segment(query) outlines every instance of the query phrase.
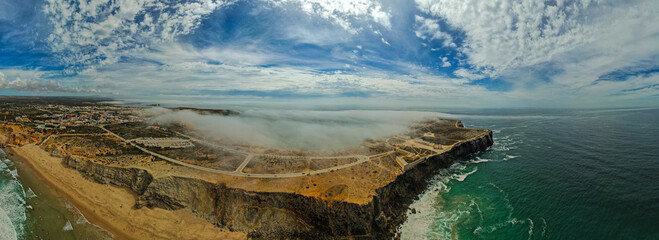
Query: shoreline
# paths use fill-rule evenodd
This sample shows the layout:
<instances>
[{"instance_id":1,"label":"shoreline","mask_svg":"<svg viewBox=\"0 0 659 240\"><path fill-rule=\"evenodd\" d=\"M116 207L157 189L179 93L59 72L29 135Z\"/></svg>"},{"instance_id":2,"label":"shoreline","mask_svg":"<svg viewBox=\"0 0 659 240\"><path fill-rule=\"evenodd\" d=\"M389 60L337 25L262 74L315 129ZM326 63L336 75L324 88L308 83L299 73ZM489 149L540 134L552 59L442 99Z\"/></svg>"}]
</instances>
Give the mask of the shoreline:
<instances>
[{"instance_id":1,"label":"shoreline","mask_svg":"<svg viewBox=\"0 0 659 240\"><path fill-rule=\"evenodd\" d=\"M53 239L66 239L86 237L93 239L116 239L116 237L109 231L96 224L89 221L80 209L66 197L62 196L63 193L56 188L51 187L51 184L45 181L44 177L19 156L14 155L10 157L7 153L6 158L14 164L19 176L19 180L26 194L25 198L26 204L26 213L31 221L27 222L25 230L26 236L32 236L37 239L40 237L53 237ZM73 225L71 229L61 229L67 222ZM9 153L12 151L8 148L1 148L4 152ZM28 190L35 194L31 196L27 194ZM83 223L79 219L84 219ZM37 230L42 228L42 232Z\"/></svg>"},{"instance_id":2,"label":"shoreline","mask_svg":"<svg viewBox=\"0 0 659 240\"><path fill-rule=\"evenodd\" d=\"M59 186L52 180L46 177L44 173L34 166L32 162L27 160L25 157L13 150L17 147L13 147L9 148L3 148L3 152L12 153L12 156L8 156L6 157L12 161L19 161L36 175L40 181L46 184L61 198L70 204L90 223L96 225L110 234L115 239L134 239L124 233L108 222L99 218L85 207L83 203Z\"/></svg>"},{"instance_id":3,"label":"shoreline","mask_svg":"<svg viewBox=\"0 0 659 240\"><path fill-rule=\"evenodd\" d=\"M13 146L3 148L10 160L19 162L34 173L40 181L49 186L59 197L64 199L79 211L85 219L113 235L113 239L207 239L211 238L222 239L246 239L245 233L233 232L215 226L202 219L182 210L174 211L144 208L140 209L134 209L136 199L136 195L128 189L102 184L86 179L77 171L64 167L61 163L61 158L52 157L45 151L32 144L21 147Z\"/></svg>"},{"instance_id":4,"label":"shoreline","mask_svg":"<svg viewBox=\"0 0 659 240\"><path fill-rule=\"evenodd\" d=\"M339 170L328 179L315 176L300 177L300 186L312 184L325 192L313 189L305 192L276 191L292 189L267 188L268 184L272 185L285 180L253 180L230 185L236 179L201 175L175 168L157 161L142 164L114 166L79 157L62 158L50 156L50 151L33 144L10 148L10 153L14 153L27 167L35 170L46 183L56 189L66 198L90 221L114 234L119 239L221 239L268 238L286 236L293 238L314 238L318 236L373 239L395 237L397 228L405 221L410 204L423 192L437 169L448 167L457 159L465 155L485 150L492 145L492 131L476 129L460 130L463 126L459 120L439 120L428 124L437 124L448 128L450 132L464 138L434 154L420 159L404 169L396 167L394 172L379 173L373 170L373 177L360 182L370 183L373 194L369 196L362 192L343 192L358 181L331 177L341 176L345 178L360 174L359 170ZM391 169L376 159L361 167L381 167L386 170ZM366 202L343 201L349 193L354 196L368 198ZM321 195L307 194L314 190ZM223 228L231 229L238 232L229 232ZM242 189L247 184L253 188ZM368 169L362 171L371 176ZM395 174L395 180L390 177Z\"/></svg>"}]
</instances>

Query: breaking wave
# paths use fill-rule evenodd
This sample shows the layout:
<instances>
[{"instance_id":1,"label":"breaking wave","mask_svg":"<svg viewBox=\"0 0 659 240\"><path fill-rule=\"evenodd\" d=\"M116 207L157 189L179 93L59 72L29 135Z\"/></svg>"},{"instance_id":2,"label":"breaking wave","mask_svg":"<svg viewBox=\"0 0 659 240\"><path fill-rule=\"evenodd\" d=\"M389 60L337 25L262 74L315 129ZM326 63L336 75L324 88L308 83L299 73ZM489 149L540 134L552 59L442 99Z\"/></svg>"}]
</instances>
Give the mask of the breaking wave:
<instances>
[{"instance_id":1,"label":"breaking wave","mask_svg":"<svg viewBox=\"0 0 659 240\"><path fill-rule=\"evenodd\" d=\"M441 196L450 192L451 190L452 181L463 182L470 175L474 174L478 171L478 167L471 167L463 163L455 163L447 169L441 169L431 182L434 182L420 196L419 200L415 201L411 206L407 213L407 221L400 226L401 239L450 239L452 225L464 216L476 213L482 218L483 216L479 205L473 200L469 202L468 208L462 209L445 209L441 208L443 200ZM428 229L433 229L433 231L428 231Z\"/></svg>"},{"instance_id":2,"label":"breaking wave","mask_svg":"<svg viewBox=\"0 0 659 240\"><path fill-rule=\"evenodd\" d=\"M474 160L471 161L471 163L477 163L488 162L491 160L489 159L482 158L478 157L475 157Z\"/></svg>"},{"instance_id":3,"label":"breaking wave","mask_svg":"<svg viewBox=\"0 0 659 240\"><path fill-rule=\"evenodd\" d=\"M542 225L530 219L522 220L512 214L514 209L505 191L494 183L477 183L473 186L464 186L474 184L466 180L479 171L479 164L502 162L522 157L515 150L523 143L522 136L513 131L517 130L513 127L496 129L494 145L484 152L472 155L466 159L452 165L448 168L440 170L433 184L409 207L417 213L407 212L407 220L399 229L401 239L454 239L465 234L456 232L460 229L468 230L476 238L490 238L496 236L498 230L521 227L523 223L530 236ZM479 194L465 192L464 188L479 188ZM456 188L453 192L450 188Z\"/></svg>"},{"instance_id":4,"label":"breaking wave","mask_svg":"<svg viewBox=\"0 0 659 240\"><path fill-rule=\"evenodd\" d=\"M438 175L432 182L435 182L426 191L425 193L421 194L420 198L411 205L407 213L407 220L399 228L401 235L401 239L427 239L426 232L432 223L437 217L438 213L435 208L437 199L440 193L446 193L450 191L450 189L444 182L444 178ZM417 213L412 213L411 209L415 209Z\"/></svg>"},{"instance_id":5,"label":"breaking wave","mask_svg":"<svg viewBox=\"0 0 659 240\"><path fill-rule=\"evenodd\" d=\"M5 153L0 149L0 171L0 238L5 239L21 239L24 232L26 217L26 212L25 193L23 188L18 179L18 174L12 162L5 158Z\"/></svg>"},{"instance_id":6,"label":"breaking wave","mask_svg":"<svg viewBox=\"0 0 659 240\"><path fill-rule=\"evenodd\" d=\"M468 176L474 173L479 169L475 167L472 171L462 174L458 175L455 175L454 178L455 179L461 182L465 180L467 176Z\"/></svg>"}]
</instances>

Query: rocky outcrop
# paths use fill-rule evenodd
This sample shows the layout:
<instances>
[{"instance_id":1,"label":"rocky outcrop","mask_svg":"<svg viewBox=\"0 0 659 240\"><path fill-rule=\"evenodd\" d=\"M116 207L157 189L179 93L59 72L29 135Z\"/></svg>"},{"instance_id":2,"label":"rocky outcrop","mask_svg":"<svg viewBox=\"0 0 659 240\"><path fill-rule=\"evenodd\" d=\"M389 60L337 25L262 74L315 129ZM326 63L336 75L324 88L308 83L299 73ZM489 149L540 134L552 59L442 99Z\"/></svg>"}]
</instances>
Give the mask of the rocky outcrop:
<instances>
[{"instance_id":1,"label":"rocky outcrop","mask_svg":"<svg viewBox=\"0 0 659 240\"><path fill-rule=\"evenodd\" d=\"M9 136L9 144L11 144L21 146L25 145L30 143L30 139L25 135L21 133L11 133Z\"/></svg>"},{"instance_id":2,"label":"rocky outcrop","mask_svg":"<svg viewBox=\"0 0 659 240\"><path fill-rule=\"evenodd\" d=\"M329 202L321 199L290 193L264 192L255 192L227 187L224 183L216 184L197 179L180 177L167 177L155 179L146 171L141 169L112 167L73 157L65 157L63 161L66 166L76 169L88 178L100 183L111 184L132 189L138 196L135 208L154 207L172 210L184 209L216 225L235 231L247 232L249 237L257 239L288 239L293 238L312 239L358 238L375 239L393 238L398 226L405 221L407 208L427 187L431 178L438 169L448 167L461 157L473 153L485 150L493 144L492 132L488 130L484 135L460 142L447 152L432 156L397 177L396 180L377 190L377 195L367 204L358 204L346 202Z\"/></svg>"},{"instance_id":3,"label":"rocky outcrop","mask_svg":"<svg viewBox=\"0 0 659 240\"><path fill-rule=\"evenodd\" d=\"M236 111L232 110L224 109L204 109L188 107L179 107L175 108L169 108L175 111L180 111L185 110L192 111L201 115L208 115L212 114L216 115L229 116L239 115L240 113Z\"/></svg>"},{"instance_id":4,"label":"rocky outcrop","mask_svg":"<svg viewBox=\"0 0 659 240\"><path fill-rule=\"evenodd\" d=\"M467 155L485 150L493 144L492 133L489 129L486 134L480 137L460 142L450 150L444 153L432 156L425 161L421 162L401 175L399 175L395 181L381 188L376 190L377 194L374 201L377 201L378 208L387 219L386 229L380 228L380 236L386 235L389 232L395 231L397 227L406 220L406 212L409 206L422 193L426 190L437 170L443 168L447 168L453 164L456 160Z\"/></svg>"},{"instance_id":5,"label":"rocky outcrop","mask_svg":"<svg viewBox=\"0 0 659 240\"><path fill-rule=\"evenodd\" d=\"M103 184L109 184L121 187L125 187L130 189L139 195L143 194L154 178L150 173L143 169L114 167L104 165L92 162L79 157L71 156L64 157L62 162L65 166L76 170L81 173L84 177Z\"/></svg>"},{"instance_id":6,"label":"rocky outcrop","mask_svg":"<svg viewBox=\"0 0 659 240\"><path fill-rule=\"evenodd\" d=\"M223 184L213 184L196 179L173 177L168 177L160 179L156 179L138 199L136 207L156 207L173 210L180 209L186 209L216 225L235 231L249 232L250 237L266 239L291 238L314 238L327 239L333 236L360 235L368 235L371 231L371 225L373 209L373 204L361 205L342 202L330 204L320 199L288 193L253 192L240 189L230 188Z\"/></svg>"},{"instance_id":7,"label":"rocky outcrop","mask_svg":"<svg viewBox=\"0 0 659 240\"><path fill-rule=\"evenodd\" d=\"M4 125L3 123L0 127L0 141L6 144L19 146L23 146L32 142L28 134L21 130L21 127L16 125Z\"/></svg>"}]
</instances>

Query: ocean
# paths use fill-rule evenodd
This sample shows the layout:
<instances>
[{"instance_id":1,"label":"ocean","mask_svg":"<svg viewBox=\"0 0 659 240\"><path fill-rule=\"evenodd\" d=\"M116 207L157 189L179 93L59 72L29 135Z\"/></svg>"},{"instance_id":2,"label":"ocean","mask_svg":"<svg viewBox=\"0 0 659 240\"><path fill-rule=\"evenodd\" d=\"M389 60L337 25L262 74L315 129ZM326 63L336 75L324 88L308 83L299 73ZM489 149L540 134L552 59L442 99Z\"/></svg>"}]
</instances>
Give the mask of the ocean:
<instances>
[{"instance_id":1,"label":"ocean","mask_svg":"<svg viewBox=\"0 0 659 240\"><path fill-rule=\"evenodd\" d=\"M468 127L493 129L494 145L487 151L464 158L450 168L439 172L434 184L411 206L417 213L408 213L408 220L401 228L401 239L659 239L659 155L659 109L626 109L620 110L503 110L456 111L451 113Z\"/></svg>"},{"instance_id":2,"label":"ocean","mask_svg":"<svg viewBox=\"0 0 659 240\"><path fill-rule=\"evenodd\" d=\"M4 151L0 150L0 240L33 239L109 239L113 238L109 233L97 226L88 222L77 209L65 200L59 197L55 191L41 181L35 173L18 161L9 160Z\"/></svg>"},{"instance_id":3,"label":"ocean","mask_svg":"<svg viewBox=\"0 0 659 240\"><path fill-rule=\"evenodd\" d=\"M408 212L408 221L400 227L401 239L659 239L659 178L659 109L587 110L464 110L442 111L441 117L461 119L466 127L493 129L495 143L489 150L463 158L448 169L439 170L431 185L412 206L417 213ZM7 159L0 152L0 239L108 239L110 235L84 219L75 208L61 199L45 185L29 169Z\"/></svg>"},{"instance_id":4,"label":"ocean","mask_svg":"<svg viewBox=\"0 0 659 240\"><path fill-rule=\"evenodd\" d=\"M13 162L8 160L4 151L0 150L0 239L12 239L23 238L26 226L26 211L25 192L22 185L18 180L18 174Z\"/></svg>"}]
</instances>

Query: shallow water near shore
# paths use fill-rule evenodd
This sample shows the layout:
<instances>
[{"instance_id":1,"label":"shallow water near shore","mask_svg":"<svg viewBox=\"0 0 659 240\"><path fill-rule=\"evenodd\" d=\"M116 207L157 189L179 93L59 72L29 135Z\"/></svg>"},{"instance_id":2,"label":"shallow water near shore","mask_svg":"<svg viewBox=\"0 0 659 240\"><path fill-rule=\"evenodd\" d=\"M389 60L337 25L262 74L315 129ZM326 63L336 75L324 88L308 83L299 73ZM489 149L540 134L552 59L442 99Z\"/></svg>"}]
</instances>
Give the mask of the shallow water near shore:
<instances>
[{"instance_id":1,"label":"shallow water near shore","mask_svg":"<svg viewBox=\"0 0 659 240\"><path fill-rule=\"evenodd\" d=\"M18 179L18 174L13 163L7 159L4 151L0 150L0 239L14 239L21 238L24 236L26 225L26 212L25 193L23 188Z\"/></svg>"},{"instance_id":2,"label":"shallow water near shore","mask_svg":"<svg viewBox=\"0 0 659 240\"><path fill-rule=\"evenodd\" d=\"M8 186L14 186L15 191L8 196L4 191L1 199L16 199L12 202L0 205L4 209L11 209L12 214L10 218L15 230L14 234L5 232L4 228L9 225L0 219L0 239L112 239L111 235L97 226L90 223L79 213L77 209L65 200L59 197L49 186L42 182L37 175L19 161L14 161L4 158L4 162L15 175L15 178L8 178L4 174L0 176L0 186L4 189ZM10 180L14 180L10 185L6 182Z\"/></svg>"},{"instance_id":3,"label":"shallow water near shore","mask_svg":"<svg viewBox=\"0 0 659 240\"><path fill-rule=\"evenodd\" d=\"M408 220L401 228L401 239L659 239L659 175L659 109L638 109L634 110L553 110L549 111L511 110L465 111L452 113L453 117L461 119L467 127L493 129L495 143L488 151L463 158L460 162L445 170L440 171L433 184L411 207L416 209L416 214L408 213Z\"/></svg>"}]
</instances>

